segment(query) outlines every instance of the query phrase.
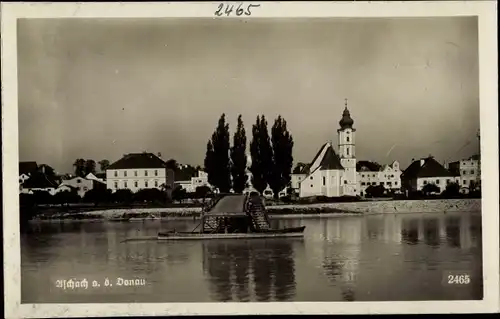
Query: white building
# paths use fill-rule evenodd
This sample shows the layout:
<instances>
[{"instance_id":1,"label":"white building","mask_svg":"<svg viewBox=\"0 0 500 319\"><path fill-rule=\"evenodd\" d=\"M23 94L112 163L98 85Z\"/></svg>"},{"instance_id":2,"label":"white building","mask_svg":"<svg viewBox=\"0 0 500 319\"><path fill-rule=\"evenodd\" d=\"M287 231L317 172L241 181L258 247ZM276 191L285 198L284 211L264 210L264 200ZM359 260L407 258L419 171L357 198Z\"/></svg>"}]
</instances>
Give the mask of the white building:
<instances>
[{"instance_id":1,"label":"white building","mask_svg":"<svg viewBox=\"0 0 500 319\"><path fill-rule=\"evenodd\" d=\"M320 149L312 161L310 165L306 165L300 173L292 175L292 188L298 187L300 197L323 196L329 197L350 196L355 196L359 191L357 179L355 149L355 135L356 131L353 127L354 122L346 105L343 113L342 118L339 122L340 127L337 131L338 135L338 156L331 143L325 143Z\"/></svg>"},{"instance_id":2,"label":"white building","mask_svg":"<svg viewBox=\"0 0 500 319\"><path fill-rule=\"evenodd\" d=\"M54 178L43 173L32 173L28 179L24 181L20 188L20 193L28 194L32 194L36 191L42 191L47 192L52 195L56 194L56 190L58 187L58 183Z\"/></svg>"},{"instance_id":3,"label":"white building","mask_svg":"<svg viewBox=\"0 0 500 319\"><path fill-rule=\"evenodd\" d=\"M105 189L106 187L106 183L97 179L90 179L82 177L76 177L74 178L65 180L61 183L56 191L57 192L65 191L69 188L75 190L79 196L83 198L87 192L95 188L101 187Z\"/></svg>"},{"instance_id":4,"label":"white building","mask_svg":"<svg viewBox=\"0 0 500 319\"><path fill-rule=\"evenodd\" d=\"M474 155L467 159L463 159L459 161L453 162L448 164L448 169L456 175L460 176L459 184L463 192L468 192L470 187L474 185L474 183L479 184L480 182L480 159L479 155Z\"/></svg>"},{"instance_id":5,"label":"white building","mask_svg":"<svg viewBox=\"0 0 500 319\"><path fill-rule=\"evenodd\" d=\"M144 189L150 189L155 188L161 190L164 184L172 190L174 185L174 173L172 169L167 169L163 160L154 154L145 152L143 153L135 153L127 154L119 160L109 166L106 171L106 180L107 188L113 191L120 189L128 189L134 192Z\"/></svg>"},{"instance_id":6,"label":"white building","mask_svg":"<svg viewBox=\"0 0 500 319\"><path fill-rule=\"evenodd\" d=\"M197 171L197 176L193 177L192 176L190 180L179 181L175 181L175 185L181 187L185 189L187 193L192 193L196 192L196 188L203 186L207 186L207 187L211 188L211 186L208 182L208 174L205 172L201 170Z\"/></svg>"},{"instance_id":7,"label":"white building","mask_svg":"<svg viewBox=\"0 0 500 319\"><path fill-rule=\"evenodd\" d=\"M454 182L459 183L461 179L459 175L447 169L432 157L428 157L413 161L405 171L401 174L401 179L403 187L407 193L418 191L422 191L423 187L428 184L433 184L437 186L442 193L445 190L447 185Z\"/></svg>"},{"instance_id":8,"label":"white building","mask_svg":"<svg viewBox=\"0 0 500 319\"><path fill-rule=\"evenodd\" d=\"M394 161L389 165L380 165L376 163L367 161L359 161L357 164L358 183L359 195L365 196L366 190L369 186L373 186L382 185L386 190L394 192L401 190L401 175L402 173L398 161Z\"/></svg>"}]
</instances>

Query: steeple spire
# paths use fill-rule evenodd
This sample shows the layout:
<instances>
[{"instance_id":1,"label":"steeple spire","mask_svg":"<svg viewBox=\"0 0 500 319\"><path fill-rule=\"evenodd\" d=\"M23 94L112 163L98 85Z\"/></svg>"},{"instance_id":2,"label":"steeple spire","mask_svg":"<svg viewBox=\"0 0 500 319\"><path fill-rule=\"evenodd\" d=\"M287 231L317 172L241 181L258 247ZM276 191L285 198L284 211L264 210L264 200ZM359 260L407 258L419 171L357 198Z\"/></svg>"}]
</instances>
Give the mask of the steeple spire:
<instances>
[{"instance_id":1,"label":"steeple spire","mask_svg":"<svg viewBox=\"0 0 500 319\"><path fill-rule=\"evenodd\" d=\"M341 129L350 128L352 128L354 122L352 118L350 117L350 113L347 107L348 98L345 98L345 108L342 115L342 119L339 122Z\"/></svg>"}]
</instances>

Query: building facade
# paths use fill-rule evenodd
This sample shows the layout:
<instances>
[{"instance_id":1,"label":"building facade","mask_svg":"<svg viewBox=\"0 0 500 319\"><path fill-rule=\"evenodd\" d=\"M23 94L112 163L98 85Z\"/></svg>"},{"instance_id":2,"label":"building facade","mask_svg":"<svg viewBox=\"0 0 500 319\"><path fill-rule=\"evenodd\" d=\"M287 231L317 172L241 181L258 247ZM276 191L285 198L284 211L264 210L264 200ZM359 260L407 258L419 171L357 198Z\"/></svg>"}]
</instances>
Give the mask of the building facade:
<instances>
[{"instance_id":1,"label":"building facade","mask_svg":"<svg viewBox=\"0 0 500 319\"><path fill-rule=\"evenodd\" d=\"M106 171L106 182L107 188L114 192L120 189L128 189L134 192L144 189L173 189L174 185L174 173L172 169L167 169L163 160L154 154L150 153L132 153L125 155L119 160L109 166Z\"/></svg>"},{"instance_id":2,"label":"building facade","mask_svg":"<svg viewBox=\"0 0 500 319\"><path fill-rule=\"evenodd\" d=\"M463 159L459 161L453 162L448 164L448 169L456 175L460 175L460 180L459 182L462 192L467 192L476 185L480 185L481 176L480 175L480 159L479 155L474 155L467 159Z\"/></svg>"},{"instance_id":3,"label":"building facade","mask_svg":"<svg viewBox=\"0 0 500 319\"><path fill-rule=\"evenodd\" d=\"M433 184L439 188L439 193L443 192L449 183L460 183L460 175L447 169L432 157L428 157L413 161L401 176L402 184L404 190L407 194L413 192L422 191L427 184Z\"/></svg>"},{"instance_id":4,"label":"building facade","mask_svg":"<svg viewBox=\"0 0 500 319\"><path fill-rule=\"evenodd\" d=\"M395 161L388 165L380 165L376 163L367 161L359 161L357 164L358 186L360 196L366 196L366 189L370 186L375 186L382 185L388 192L398 192L401 188L401 176L402 172L398 161Z\"/></svg>"}]
</instances>

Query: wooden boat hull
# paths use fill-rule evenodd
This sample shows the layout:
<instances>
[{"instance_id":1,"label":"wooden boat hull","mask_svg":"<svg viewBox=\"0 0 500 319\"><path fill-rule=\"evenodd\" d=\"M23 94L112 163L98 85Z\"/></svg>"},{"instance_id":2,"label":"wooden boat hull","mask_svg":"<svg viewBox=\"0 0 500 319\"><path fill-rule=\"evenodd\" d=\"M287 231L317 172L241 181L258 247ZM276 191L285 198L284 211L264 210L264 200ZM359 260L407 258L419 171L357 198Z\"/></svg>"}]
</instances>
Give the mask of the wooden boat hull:
<instances>
[{"instance_id":1,"label":"wooden boat hull","mask_svg":"<svg viewBox=\"0 0 500 319\"><path fill-rule=\"evenodd\" d=\"M306 226L301 226L303 227L281 229L264 231L260 232L248 233L206 233L184 232L174 232L158 233L158 240L202 240L225 239L252 239L275 238L303 237L303 232Z\"/></svg>"}]
</instances>

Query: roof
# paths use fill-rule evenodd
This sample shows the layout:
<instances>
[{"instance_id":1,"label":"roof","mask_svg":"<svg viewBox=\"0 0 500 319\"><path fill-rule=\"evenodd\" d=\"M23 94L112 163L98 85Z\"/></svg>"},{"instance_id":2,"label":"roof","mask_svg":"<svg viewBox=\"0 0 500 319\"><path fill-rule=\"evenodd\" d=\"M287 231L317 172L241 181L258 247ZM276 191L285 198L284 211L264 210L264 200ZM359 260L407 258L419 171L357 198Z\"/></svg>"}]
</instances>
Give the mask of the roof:
<instances>
[{"instance_id":1,"label":"roof","mask_svg":"<svg viewBox=\"0 0 500 319\"><path fill-rule=\"evenodd\" d=\"M320 164L320 170L344 170L344 169L340 161L340 159L333 149L334 148L330 145L329 145L325 152Z\"/></svg>"},{"instance_id":2,"label":"roof","mask_svg":"<svg viewBox=\"0 0 500 319\"><path fill-rule=\"evenodd\" d=\"M303 165L299 165L299 164L295 167L293 175L294 174L309 174L310 172L310 170L311 164L307 164L301 163Z\"/></svg>"},{"instance_id":3,"label":"roof","mask_svg":"<svg viewBox=\"0 0 500 319\"><path fill-rule=\"evenodd\" d=\"M42 173L33 173L30 178L23 183L23 188L55 188L57 187L57 183L54 178Z\"/></svg>"},{"instance_id":4,"label":"roof","mask_svg":"<svg viewBox=\"0 0 500 319\"><path fill-rule=\"evenodd\" d=\"M379 171L382 167L381 165L375 162L367 161L358 161L356 164L356 170L359 171Z\"/></svg>"},{"instance_id":5,"label":"roof","mask_svg":"<svg viewBox=\"0 0 500 319\"><path fill-rule=\"evenodd\" d=\"M458 176L453 172L449 171L432 157L428 157L428 158L417 160L410 164L408 168L404 171L401 177L403 179L410 179L426 177L451 177ZM423 164L420 162L423 161Z\"/></svg>"},{"instance_id":6,"label":"roof","mask_svg":"<svg viewBox=\"0 0 500 319\"><path fill-rule=\"evenodd\" d=\"M19 162L19 175L24 174L28 175L29 174L34 172L37 171L38 167L37 163L34 161L27 161L25 162Z\"/></svg>"},{"instance_id":7,"label":"roof","mask_svg":"<svg viewBox=\"0 0 500 319\"><path fill-rule=\"evenodd\" d=\"M106 179L106 173L99 173L95 174L96 177L102 179Z\"/></svg>"},{"instance_id":8,"label":"roof","mask_svg":"<svg viewBox=\"0 0 500 319\"><path fill-rule=\"evenodd\" d=\"M246 215L245 203L246 195L236 194L228 194L217 201L217 203L205 214L210 216L219 215L226 215L239 216Z\"/></svg>"},{"instance_id":9,"label":"roof","mask_svg":"<svg viewBox=\"0 0 500 319\"><path fill-rule=\"evenodd\" d=\"M134 169L161 168L165 168L165 162L154 154L150 153L131 153L125 155L119 160L110 165L107 169L109 170L118 169Z\"/></svg>"}]
</instances>

